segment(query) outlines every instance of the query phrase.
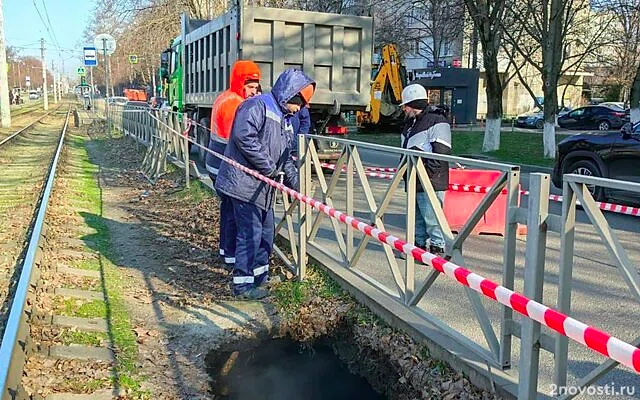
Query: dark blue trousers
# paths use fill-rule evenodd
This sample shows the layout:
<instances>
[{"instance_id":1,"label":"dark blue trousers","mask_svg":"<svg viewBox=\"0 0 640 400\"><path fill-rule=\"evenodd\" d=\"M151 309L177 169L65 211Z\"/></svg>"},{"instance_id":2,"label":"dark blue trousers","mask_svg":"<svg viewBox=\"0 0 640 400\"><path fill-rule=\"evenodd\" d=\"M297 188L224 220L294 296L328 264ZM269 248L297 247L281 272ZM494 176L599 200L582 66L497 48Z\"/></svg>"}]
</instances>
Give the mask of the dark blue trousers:
<instances>
[{"instance_id":1,"label":"dark blue trousers","mask_svg":"<svg viewBox=\"0 0 640 400\"><path fill-rule=\"evenodd\" d=\"M236 261L233 272L233 286L235 294L239 294L262 284L268 276L269 264L269 258L273 248L274 230L274 216L273 209L265 211L253 204L230 198L233 206L237 235L235 254Z\"/></svg>"},{"instance_id":2,"label":"dark blue trousers","mask_svg":"<svg viewBox=\"0 0 640 400\"><path fill-rule=\"evenodd\" d=\"M219 193L221 199L220 210L220 253L224 258L224 262L227 264L235 264L237 234L234 213L234 208L231 197Z\"/></svg>"}]
</instances>

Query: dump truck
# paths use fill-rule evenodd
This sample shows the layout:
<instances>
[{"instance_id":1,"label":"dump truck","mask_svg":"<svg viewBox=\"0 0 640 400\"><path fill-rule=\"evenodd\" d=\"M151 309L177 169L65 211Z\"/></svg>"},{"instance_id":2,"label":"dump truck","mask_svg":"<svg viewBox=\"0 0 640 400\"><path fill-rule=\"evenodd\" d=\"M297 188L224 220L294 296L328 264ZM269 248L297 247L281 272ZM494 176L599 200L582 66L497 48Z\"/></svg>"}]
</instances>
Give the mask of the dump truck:
<instances>
[{"instance_id":1,"label":"dump truck","mask_svg":"<svg viewBox=\"0 0 640 400\"><path fill-rule=\"evenodd\" d=\"M228 88L230 71L235 61L241 59L255 61L262 72L261 84L264 92L269 90L283 70L291 67L301 69L318 83L310 107L314 132L319 134L344 133L342 113L363 110L370 104L370 84L373 38L373 18L365 16L351 16L327 13L249 6L239 3L226 13L213 20L190 19L185 13L181 18L181 33L162 54L160 72L163 85L163 97L167 97L171 109L199 122L189 133L202 146L208 145L209 131L201 126L209 127L212 105L218 95ZM320 151L325 159L340 151L336 142L321 143ZM200 148L200 156L203 160L206 152Z\"/></svg>"}]
</instances>

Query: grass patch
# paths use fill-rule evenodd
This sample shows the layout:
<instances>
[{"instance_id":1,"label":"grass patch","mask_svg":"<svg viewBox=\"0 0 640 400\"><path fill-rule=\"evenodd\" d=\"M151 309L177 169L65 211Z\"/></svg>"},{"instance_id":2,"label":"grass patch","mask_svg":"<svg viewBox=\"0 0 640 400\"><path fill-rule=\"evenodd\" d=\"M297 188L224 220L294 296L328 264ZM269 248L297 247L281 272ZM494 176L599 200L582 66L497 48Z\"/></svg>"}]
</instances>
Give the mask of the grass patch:
<instances>
[{"instance_id":1,"label":"grass patch","mask_svg":"<svg viewBox=\"0 0 640 400\"><path fill-rule=\"evenodd\" d=\"M188 200L194 203L194 204L198 204L204 200L210 198L214 195L211 190L199 180L190 180L190 187L188 188L183 187L181 190L177 191L174 195L181 199Z\"/></svg>"},{"instance_id":2,"label":"grass patch","mask_svg":"<svg viewBox=\"0 0 640 400\"><path fill-rule=\"evenodd\" d=\"M60 337L60 339L64 345L76 344L80 344L89 346L93 346L97 347L102 345L107 339L106 334L102 333L88 332L65 330Z\"/></svg>"},{"instance_id":3,"label":"grass patch","mask_svg":"<svg viewBox=\"0 0 640 400\"><path fill-rule=\"evenodd\" d=\"M70 263L73 268L79 268L77 269L96 271L100 271L100 264L99 260L95 259L84 259L82 260L74 261Z\"/></svg>"},{"instance_id":4,"label":"grass patch","mask_svg":"<svg viewBox=\"0 0 640 400\"><path fill-rule=\"evenodd\" d=\"M95 279L86 277L88 278L77 279L76 281L63 283L62 287L70 289L75 289L91 291L101 291L101 286L99 281Z\"/></svg>"},{"instance_id":5,"label":"grass patch","mask_svg":"<svg viewBox=\"0 0 640 400\"><path fill-rule=\"evenodd\" d=\"M82 260L73 265L77 268L102 271L105 280L104 287L106 302L101 302L100 316L109 321L111 330L104 338L115 350L117 375L118 381L111 384L130 390L130 398L150 398L150 393L141 389L141 377L137 373L136 363L138 350L136 339L122 295L122 280L113 261L115 255L111 245L110 234L106 221L102 215L102 192L97 180L98 166L90 161L86 146L89 139L71 134L68 139L68 148L79 171L74 172L73 177L69 182L69 188L76 193L69 197L72 208L80 204L83 209L80 213L86 225L94 229L95 233L83 236L80 240L85 240L91 249L99 252L100 258L96 260ZM98 311L98 305L91 302L77 310L79 314ZM107 140L99 139L94 142L100 152L107 152ZM83 334L73 339L93 341L100 338L91 334ZM106 381L98 380L92 383L104 387ZM72 305L64 304L64 308Z\"/></svg>"},{"instance_id":6,"label":"grass patch","mask_svg":"<svg viewBox=\"0 0 640 400\"><path fill-rule=\"evenodd\" d=\"M501 150L486 153L482 153L483 131L462 131L452 130L452 149L453 155L484 155L496 161L517 164L523 164L552 167L554 163L554 159L546 159L543 155L542 133L501 132ZM399 132L395 134L349 134L347 139L396 147L400 146ZM556 143L563 139L565 135L556 135Z\"/></svg>"},{"instance_id":7,"label":"grass patch","mask_svg":"<svg viewBox=\"0 0 640 400\"><path fill-rule=\"evenodd\" d=\"M109 379L98 379L82 380L78 380L66 379L65 382L65 386L69 388L70 391L78 393L91 393L103 388L108 385Z\"/></svg>"},{"instance_id":8,"label":"grass patch","mask_svg":"<svg viewBox=\"0 0 640 400\"><path fill-rule=\"evenodd\" d=\"M542 134L536 133L506 132L501 132L501 141L499 150L485 153L482 153L482 145L484 137L483 132L453 132L452 137L453 154L457 155L468 154L484 154L496 160L516 164L521 164L534 165L548 167L553 167L554 161L553 159L544 158L543 149ZM561 135L556 135L556 143L565 137Z\"/></svg>"},{"instance_id":9,"label":"grass patch","mask_svg":"<svg viewBox=\"0 0 640 400\"><path fill-rule=\"evenodd\" d=\"M88 301L72 298L56 297L54 300L54 309L58 315L86 318L106 318L107 314L106 302L99 300Z\"/></svg>"},{"instance_id":10,"label":"grass patch","mask_svg":"<svg viewBox=\"0 0 640 400\"><path fill-rule=\"evenodd\" d=\"M304 281L301 282L296 280L290 281L286 281L276 286L272 291L272 297L277 308L286 316L290 316L297 312L301 307L309 302L312 297L318 296L324 299L330 299L347 298L348 296L337 283L330 278L327 274L318 267L310 265L307 268L307 274Z\"/></svg>"}]
</instances>

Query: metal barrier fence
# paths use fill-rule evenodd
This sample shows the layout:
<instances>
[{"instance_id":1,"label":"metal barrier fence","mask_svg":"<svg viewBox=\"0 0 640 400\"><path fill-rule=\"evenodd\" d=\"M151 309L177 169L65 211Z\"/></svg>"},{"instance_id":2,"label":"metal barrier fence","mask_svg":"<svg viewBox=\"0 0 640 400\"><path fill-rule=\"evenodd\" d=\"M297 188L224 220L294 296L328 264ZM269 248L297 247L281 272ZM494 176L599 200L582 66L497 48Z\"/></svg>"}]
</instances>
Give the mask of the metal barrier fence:
<instances>
[{"instance_id":1,"label":"metal barrier fence","mask_svg":"<svg viewBox=\"0 0 640 400\"><path fill-rule=\"evenodd\" d=\"M640 185L608 180L565 175L563 212L561 216L549 213L549 175L532 173L528 207L519 206L520 171L518 166L425 153L320 136L308 135L299 139L300 196L312 198L313 172L322 203L331 208L339 202L344 203L344 215L353 216L359 207L369 225L385 233L385 215L392 201L398 195L400 183L406 175L405 241L412 244L415 231L416 188L418 181L425 190L446 240L446 257L455 265L466 265L462 247L473 229L500 194L506 191L507 203L502 260L501 286L513 291L515 285L517 223L526 224L528 228L524 269L524 295L533 302L542 303L547 230L561 233L561 269L558 296L558 312L568 314L570 310L576 207L576 198L580 200L587 214L616 260L622 275L636 297L640 299L638 275L585 186L600 185L640 192ZM313 212L312 203L296 201L292 203L283 195L284 205L276 231L287 236L294 260L288 260L283 250L276 248L276 252L297 275L299 279L304 279L307 255L311 253L335 273L374 287L367 295L375 302L382 304L391 300L477 355L488 365L502 370L511 367L514 336L520 339L520 361L518 371L518 399L529 399L538 395L538 364L540 349L553 353L555 358L554 384L561 387L567 383L568 335L577 339L561 329L554 329L565 334L542 332L539 320L524 317L521 323L514 318L512 307L501 307L499 322L492 321L477 291L466 285L464 290L480 328L485 343L480 343L451 328L447 321L425 310L421 303L443 271L434 268L423 278L418 276L414 257L407 256L405 265L398 262L391 246L370 241L370 234L356 239L354 230L347 228L335 217L323 225L327 212ZM456 235L451 231L422 162L423 159L435 159L474 167L501 171L501 175ZM148 145L142 168L145 173L156 178L163 172L167 157L181 166L188 165L187 131L189 124L174 113L164 115L156 110L145 113L122 110L119 121L115 116L114 124L127 134ZM398 156L397 174L388 183L381 198L377 199L368 180L368 167L362 163L360 153L365 150L380 151ZM343 146L330 178L326 178L317 151L319 141L336 141ZM380 282L380 263L373 269L362 266L364 251L376 243L380 245L384 253L386 268L392 279L390 284ZM578 385L588 385L618 364L610 359L580 381ZM320 230L330 231L334 238L330 247L318 237ZM364 200L356 205L355 177ZM621 359L608 350L606 339L603 354ZM582 343L593 349L597 347L586 342L587 333L583 332ZM633 359L628 365L640 364L640 360ZM638 338L632 343L638 347ZM570 398L571 394L557 397Z\"/></svg>"}]
</instances>

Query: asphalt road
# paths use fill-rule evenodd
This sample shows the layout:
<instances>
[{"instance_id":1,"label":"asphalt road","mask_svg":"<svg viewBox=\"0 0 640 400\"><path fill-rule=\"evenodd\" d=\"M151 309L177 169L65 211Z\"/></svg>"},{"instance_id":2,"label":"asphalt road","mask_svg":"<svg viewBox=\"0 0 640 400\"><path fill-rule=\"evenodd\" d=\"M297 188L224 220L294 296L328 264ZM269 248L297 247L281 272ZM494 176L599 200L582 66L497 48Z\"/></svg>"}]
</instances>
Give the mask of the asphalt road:
<instances>
[{"instance_id":1,"label":"asphalt road","mask_svg":"<svg viewBox=\"0 0 640 400\"><path fill-rule=\"evenodd\" d=\"M583 211L579 211L575 250L571 317L604 330L626 341L633 341L640 332L640 305L618 273L598 235ZM464 335L488 349L478 322L462 286L441 276L419 304L421 308L440 319ZM473 235L464 243L464 267L497 282L502 282L502 264L503 238L495 235ZM612 227L635 265L640 265L640 244L637 239L640 228L640 218L610 213L605 213L608 222ZM356 269L390 289L395 291L395 284L381 246L370 243ZM560 241L559 234L549 233L546 248L545 280L543 302L551 307L556 306ZM570 343L569 385L584 376L605 359L580 344ZM401 184L384 216L386 231L403 238L406 224L406 196ZM593 396L588 398L640 398L640 376L626 369L617 368L598 381L598 385L613 384L618 388L627 386L636 388L634 396ZM392 167L397 165L398 156L359 149L363 164ZM553 354L542 351L540 366L540 392L549 392L553 371ZM316 241L335 255L339 255L333 230L329 222L325 218ZM516 278L515 289L522 293L525 241L522 236L517 243ZM355 216L367 219L370 213L357 176L355 180ZM498 338L501 307L487 298L483 302ZM387 191L389 181L372 178L369 181L378 205ZM334 207L345 211L345 184L339 184L333 197ZM514 339L512 368L510 374L516 377L519 360L519 341ZM530 173L521 173L522 188L528 189ZM561 203L551 202L550 213L561 214ZM418 268L417 279L422 281L427 275L427 268ZM528 197L522 196L521 205L526 208ZM404 275L404 261L398 259L399 265ZM317 188L314 198L323 199ZM557 188L552 188L552 193L562 194ZM356 232L355 238L363 236Z\"/></svg>"}]
</instances>

